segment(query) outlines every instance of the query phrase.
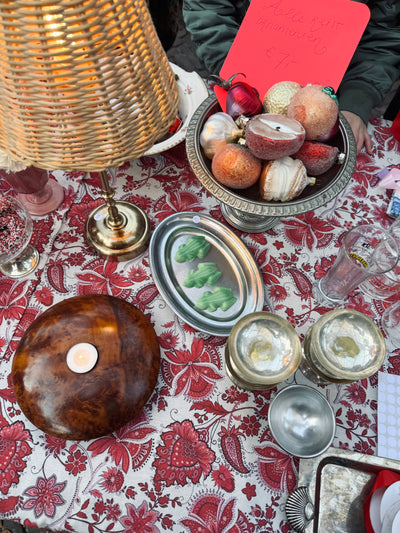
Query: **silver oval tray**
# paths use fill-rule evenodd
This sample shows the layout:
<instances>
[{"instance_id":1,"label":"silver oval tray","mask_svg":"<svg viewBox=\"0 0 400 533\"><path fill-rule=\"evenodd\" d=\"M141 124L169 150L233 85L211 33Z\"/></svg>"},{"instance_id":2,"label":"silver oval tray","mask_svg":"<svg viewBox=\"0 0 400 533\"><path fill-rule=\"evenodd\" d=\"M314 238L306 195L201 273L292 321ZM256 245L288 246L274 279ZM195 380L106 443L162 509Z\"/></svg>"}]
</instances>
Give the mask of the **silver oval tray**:
<instances>
[{"instance_id":1,"label":"silver oval tray","mask_svg":"<svg viewBox=\"0 0 400 533\"><path fill-rule=\"evenodd\" d=\"M161 222L156 228L151 238L149 249L150 265L155 282L160 293L171 308L181 319L194 328L203 332L219 336L228 336L233 326L243 315L264 309L264 287L258 267L249 251L240 239L226 226L207 215L190 212L183 212L172 215ZM214 311L199 309L195 304L205 291L214 291L216 286L230 287L236 300L230 308L223 312L220 308ZM214 262L222 275L213 286L206 285L201 288L188 288L183 285L183 281L190 270L195 270L201 262ZM193 236L203 236L211 246L204 259L195 258L193 261L177 262L175 258L178 248Z\"/></svg>"}]
</instances>

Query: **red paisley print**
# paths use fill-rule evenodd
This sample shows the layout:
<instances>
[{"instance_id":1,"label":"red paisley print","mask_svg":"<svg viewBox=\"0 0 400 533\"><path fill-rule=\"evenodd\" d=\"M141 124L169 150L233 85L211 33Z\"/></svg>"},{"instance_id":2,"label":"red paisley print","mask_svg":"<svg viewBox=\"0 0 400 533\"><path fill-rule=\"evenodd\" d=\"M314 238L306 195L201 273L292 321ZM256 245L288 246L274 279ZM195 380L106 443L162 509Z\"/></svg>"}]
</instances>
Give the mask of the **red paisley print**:
<instances>
[{"instance_id":1,"label":"red paisley print","mask_svg":"<svg viewBox=\"0 0 400 533\"><path fill-rule=\"evenodd\" d=\"M244 465L243 460L243 454L241 444L238 436L240 433L235 427L229 429L229 430L222 426L220 434L221 438L221 448L224 456L228 463L236 470L244 474L249 472L248 468Z\"/></svg>"},{"instance_id":2,"label":"red paisley print","mask_svg":"<svg viewBox=\"0 0 400 533\"><path fill-rule=\"evenodd\" d=\"M255 450L259 456L258 465L260 474L268 487L275 491L283 492L286 491L290 493L296 486L297 478L297 466L295 465L293 457L284 453L271 444L264 447L256 447Z\"/></svg>"},{"instance_id":3,"label":"red paisley print","mask_svg":"<svg viewBox=\"0 0 400 533\"><path fill-rule=\"evenodd\" d=\"M29 528L47 527L51 531L82 533L118 532L139 533L287 533L292 531L285 513L286 496L295 488L299 459L285 453L274 440L268 424L269 408L278 388L254 392L234 386L225 371L224 354L227 338L200 332L176 316L159 292L148 253L119 263L99 258L85 240L84 222L96 206L103 205L98 172L65 172L57 169L52 177L64 188L64 203L45 217L33 217L32 245L37 246L42 259L37 270L25 279L15 280L0 274L0 518L16 521ZM184 141L171 150L125 162L119 168L108 170L115 200L135 203L147 213L153 234L158 225L183 212L213 217L239 238L254 259L262 280L263 310L275 312L292 324L301 340L319 317L331 309L316 301L312 289L316 281L324 277L334 263L347 230L361 223L375 223L389 229L394 220L387 213L392 191L379 186L379 171L395 167L400 155L400 144L390 132L390 121L373 119L368 126L374 146L373 153L360 152L347 186L331 200L309 212L282 218L279 224L261 233L246 232L230 226L220 201L200 183L188 162ZM159 379L151 396L136 418L117 431L86 441L70 441L46 434L31 425L17 402L12 381L13 356L21 339L34 320L53 305L80 294L110 294L140 309L155 328L161 351ZM320 390L334 409L336 425L334 448L368 454L378 453L377 416L379 382L383 375L378 373L350 384L309 385ZM345 307L362 312L381 328L383 311L399 299L400 294L386 300L374 300L360 288L349 293ZM385 338L387 355L380 371L400 375L400 347ZM87 389L96 372L76 377ZM14 191L0 179L0 193L14 195ZM298 369L290 382L301 383L306 379ZM198 267L198 260L182 265L185 270ZM205 261L216 260L212 248ZM221 284L229 281L223 272Z\"/></svg>"},{"instance_id":4,"label":"red paisley print","mask_svg":"<svg viewBox=\"0 0 400 533\"><path fill-rule=\"evenodd\" d=\"M210 345L205 348L203 339L194 338L190 350L178 350L165 352L165 356L162 362L162 370L163 376L166 382L172 389L172 394L177 395L182 393L194 399L204 398L210 395L215 386L215 382L223 378L223 376L219 370L220 364L218 353L214 347Z\"/></svg>"},{"instance_id":5,"label":"red paisley print","mask_svg":"<svg viewBox=\"0 0 400 533\"><path fill-rule=\"evenodd\" d=\"M195 502L187 519L182 520L182 524L192 533L249 533L254 531L254 527L249 523L241 512L235 513L235 499L225 500L218 495L214 494L209 494L205 496L202 496Z\"/></svg>"},{"instance_id":6,"label":"red paisley print","mask_svg":"<svg viewBox=\"0 0 400 533\"><path fill-rule=\"evenodd\" d=\"M196 195L189 192L173 192L158 201L154 208L156 218L160 221L173 214L179 212L191 211L194 212L202 211L203 207L201 206L198 198Z\"/></svg>"},{"instance_id":7,"label":"red paisley print","mask_svg":"<svg viewBox=\"0 0 400 533\"><path fill-rule=\"evenodd\" d=\"M126 504L127 515L120 518L120 522L124 528L125 533L159 533L160 530L154 524L157 518L157 513L148 509L148 505L147 502L143 502L137 509L131 504Z\"/></svg>"},{"instance_id":8,"label":"red paisley print","mask_svg":"<svg viewBox=\"0 0 400 533\"><path fill-rule=\"evenodd\" d=\"M147 458L151 450L151 439L146 439L150 434L154 432L154 428L148 426L145 420L140 420L135 424L128 424L111 435L100 438L89 445L88 450L92 452L94 456L107 452L112 458L117 466L120 465L123 471L127 472L130 466L134 469L139 468Z\"/></svg>"},{"instance_id":9,"label":"red paisley print","mask_svg":"<svg viewBox=\"0 0 400 533\"><path fill-rule=\"evenodd\" d=\"M296 246L306 246L310 251L315 246L316 248L325 247L330 243L333 238L333 226L329 223L315 216L313 211L309 212L285 222L285 232L290 241Z\"/></svg>"},{"instance_id":10,"label":"red paisley print","mask_svg":"<svg viewBox=\"0 0 400 533\"><path fill-rule=\"evenodd\" d=\"M7 494L8 490L13 483L18 483L20 475L25 468L26 464L24 458L32 453L31 446L27 443L32 441L30 434L24 427L21 422L17 422L9 426L4 426L0 431L0 489L3 494Z\"/></svg>"},{"instance_id":11,"label":"red paisley print","mask_svg":"<svg viewBox=\"0 0 400 533\"><path fill-rule=\"evenodd\" d=\"M118 264L114 262L105 262L99 259L87 266L83 274L77 273L78 283L78 293L82 295L89 294L109 294L121 298L126 298L130 295L130 291L132 284L131 280L123 276L117 272Z\"/></svg>"},{"instance_id":12,"label":"red paisley print","mask_svg":"<svg viewBox=\"0 0 400 533\"><path fill-rule=\"evenodd\" d=\"M212 476L217 486L228 492L233 492L235 485L234 479L228 468L224 465L221 465L218 470L213 470Z\"/></svg>"},{"instance_id":13,"label":"red paisley print","mask_svg":"<svg viewBox=\"0 0 400 533\"><path fill-rule=\"evenodd\" d=\"M0 515L5 516L6 516L12 511L16 511L20 507L21 501L20 503L21 498L20 497L16 497L10 496L12 497L5 498L0 500Z\"/></svg>"},{"instance_id":14,"label":"red paisley print","mask_svg":"<svg viewBox=\"0 0 400 533\"><path fill-rule=\"evenodd\" d=\"M16 320L20 319L28 303L26 294L27 284L23 282L18 282L9 278L2 278L0 281L0 325L5 320L9 319Z\"/></svg>"},{"instance_id":15,"label":"red paisley print","mask_svg":"<svg viewBox=\"0 0 400 533\"><path fill-rule=\"evenodd\" d=\"M190 481L194 483L198 482L202 474L207 477L211 470L211 466L215 458L215 454L200 438L193 425L188 419L181 423L177 422L168 426L168 431L162 434L163 445L158 446L157 451L158 458L154 461L153 465L156 469L156 473L154 479L155 483L165 482L167 486L176 483L183 486Z\"/></svg>"}]
</instances>

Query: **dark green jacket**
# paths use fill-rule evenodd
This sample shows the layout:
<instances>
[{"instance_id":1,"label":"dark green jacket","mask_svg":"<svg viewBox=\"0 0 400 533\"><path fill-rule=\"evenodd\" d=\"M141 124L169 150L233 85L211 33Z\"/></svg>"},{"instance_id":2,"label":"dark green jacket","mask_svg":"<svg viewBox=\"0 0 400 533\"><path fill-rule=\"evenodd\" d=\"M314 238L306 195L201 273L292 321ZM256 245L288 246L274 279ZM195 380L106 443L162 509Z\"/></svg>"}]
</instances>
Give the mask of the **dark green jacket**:
<instances>
[{"instance_id":1,"label":"dark green jacket","mask_svg":"<svg viewBox=\"0 0 400 533\"><path fill-rule=\"evenodd\" d=\"M371 19L343 79L338 92L341 110L351 110L360 116L367 123L371 115L372 108L380 104L395 82L400 76L400 0L364 0L371 11ZM250 3L250 0L183 0L183 15L186 26L196 47L196 53L210 73L218 73L224 61Z\"/></svg>"}]
</instances>

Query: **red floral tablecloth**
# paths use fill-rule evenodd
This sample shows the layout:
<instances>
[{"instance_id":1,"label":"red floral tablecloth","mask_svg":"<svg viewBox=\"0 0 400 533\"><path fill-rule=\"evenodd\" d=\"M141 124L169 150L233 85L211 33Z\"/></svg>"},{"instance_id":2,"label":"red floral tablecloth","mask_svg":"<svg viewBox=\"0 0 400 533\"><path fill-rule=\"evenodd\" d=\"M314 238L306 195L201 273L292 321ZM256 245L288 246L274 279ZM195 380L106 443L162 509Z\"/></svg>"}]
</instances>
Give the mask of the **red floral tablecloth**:
<instances>
[{"instance_id":1,"label":"red floral tablecloth","mask_svg":"<svg viewBox=\"0 0 400 533\"><path fill-rule=\"evenodd\" d=\"M85 220L89 212L100 203L98 176L56 171L51 176L66 188L65 202L55 213L35 220L33 242L41 254L39 269L27 279L17 281L0 276L0 516L32 526L47 527L55 531L152 533L164 531L200 533L290 532L283 508L288 494L296 486L298 459L284 453L272 439L267 420L269 404L276 392L289 383L305 384L318 388L330 402L336 415L337 431L332 445L373 455L376 451L377 376L348 385L313 386L299 371L288 381L269 391L253 392L236 388L226 376L222 357L226 339L201 333L186 325L172 312L158 292L150 271L148 253L126 263L104 262L89 249L83 237ZM64 441L44 434L26 419L15 400L10 374L13 354L24 331L40 313L65 298L90 293L108 294L127 300L144 312L154 325L161 348L161 369L155 391L138 417L117 432L88 442ZM312 295L312 284L330 268L338 251L338 238L349 228L361 222L373 222L388 226L392 221L386 213L391 192L376 186L380 169L400 164L400 148L390 131L390 122L375 119L370 126L375 148L373 157L361 153L353 176L345 190L337 198L313 212L282 220L272 229L259 235L237 232L253 254L260 269L273 311L290 321L300 336L328 309L318 306ZM224 222L218 203L201 185L190 170L183 143L165 153L136 160L119 168L116 177L116 198L138 203L148 214L153 228L171 214L183 211L207 213ZM363 312L380 324L380 316L391 301L375 301L355 290L346 305ZM388 355L383 369L388 372L400 372L400 347L387 343Z\"/></svg>"}]
</instances>

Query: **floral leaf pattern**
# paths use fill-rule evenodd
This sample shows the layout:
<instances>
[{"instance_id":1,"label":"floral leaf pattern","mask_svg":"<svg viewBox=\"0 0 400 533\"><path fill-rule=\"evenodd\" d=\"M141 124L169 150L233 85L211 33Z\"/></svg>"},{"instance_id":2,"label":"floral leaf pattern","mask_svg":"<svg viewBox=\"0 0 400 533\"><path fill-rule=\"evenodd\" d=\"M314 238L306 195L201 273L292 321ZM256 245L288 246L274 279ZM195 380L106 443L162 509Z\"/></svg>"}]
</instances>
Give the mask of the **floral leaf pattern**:
<instances>
[{"instance_id":1,"label":"floral leaf pattern","mask_svg":"<svg viewBox=\"0 0 400 533\"><path fill-rule=\"evenodd\" d=\"M56 212L34 219L33 241L42 255L38 270L25 279L13 280L0 274L0 517L20 521L24 526L76 533L97 533L101 531L205 533L291 533L283 510L286 496L296 486L299 460L282 451L274 440L268 424L269 405L277 392L290 383L299 383L318 388L332 405L337 423L333 446L375 455L377 443L377 375L349 384L331 384L321 387L311 384L299 370L287 381L268 391L249 391L233 385L226 373L224 355L227 338L200 333L174 314L162 298L153 277L147 252L127 262L107 261L98 257L85 242L84 231L88 213L102 203L97 173L53 171L52 176L64 186L65 200ZM154 326L160 346L161 362L157 384L150 398L136 418L113 433L88 441L70 442L43 433L31 424L17 403L12 382L12 358L25 331L40 314L66 298L88 294L108 294L123 299L140 309ZM374 143L374 155L360 154L348 185L336 198L308 213L282 218L272 229L255 235L233 229L253 256L260 270L266 297L263 308L289 320L302 341L309 327L330 308L319 305L311 294L314 282L324 277L335 260L346 230L361 222L375 222L387 228L393 220L385 213L392 193L379 187L378 173L382 168L398 165L400 149L390 132L389 122L373 118L369 127ZM219 201L202 186L188 164L184 142L167 152L124 163L116 172L113 184L116 198L138 204L148 214L151 229L174 213L208 214L226 225ZM346 307L363 312L380 326L380 315L396 298L386 301L374 301L357 288L349 297ZM387 342L387 356L382 371L400 374L400 348ZM10 193L1 181L0 191Z\"/></svg>"}]
</instances>

